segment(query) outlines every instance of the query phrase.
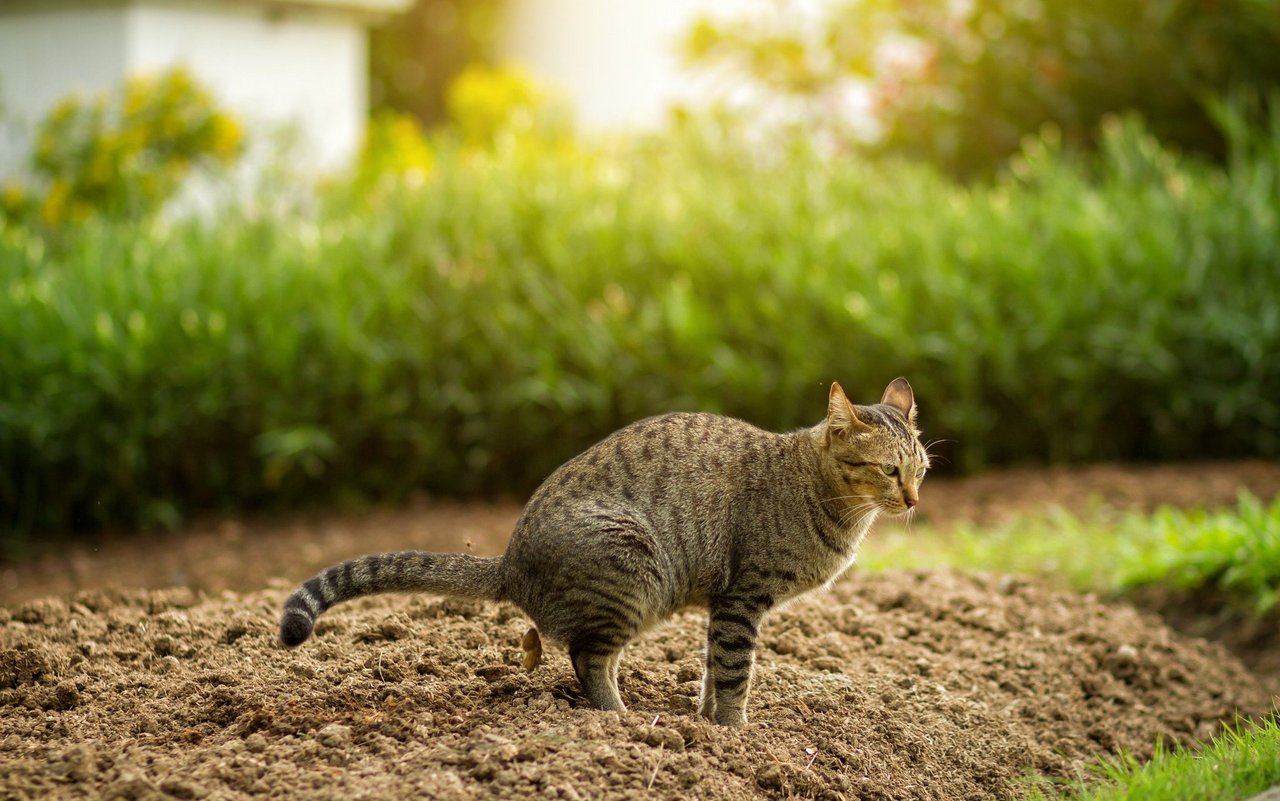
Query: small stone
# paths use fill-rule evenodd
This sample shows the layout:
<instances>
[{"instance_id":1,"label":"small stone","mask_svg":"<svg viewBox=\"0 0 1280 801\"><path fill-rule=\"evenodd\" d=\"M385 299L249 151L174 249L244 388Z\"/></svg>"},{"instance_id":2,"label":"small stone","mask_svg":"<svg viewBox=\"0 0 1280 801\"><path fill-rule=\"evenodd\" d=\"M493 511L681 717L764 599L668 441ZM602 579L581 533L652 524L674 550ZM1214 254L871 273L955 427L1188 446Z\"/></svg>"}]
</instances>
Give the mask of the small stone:
<instances>
[{"instance_id":1,"label":"small stone","mask_svg":"<svg viewBox=\"0 0 1280 801\"><path fill-rule=\"evenodd\" d=\"M109 801L147 801L162 798L156 786L147 780L133 773L125 772L119 779L108 786L103 798Z\"/></svg>"},{"instance_id":2,"label":"small stone","mask_svg":"<svg viewBox=\"0 0 1280 801\"><path fill-rule=\"evenodd\" d=\"M494 783L502 785L511 785L516 783L519 779L519 775L516 771L509 769L502 769L495 772L493 776Z\"/></svg>"},{"instance_id":3,"label":"small stone","mask_svg":"<svg viewBox=\"0 0 1280 801\"><path fill-rule=\"evenodd\" d=\"M350 727L336 723L327 725L317 732L316 741L327 747L337 748L349 745L353 737Z\"/></svg>"},{"instance_id":4,"label":"small stone","mask_svg":"<svg viewBox=\"0 0 1280 801\"><path fill-rule=\"evenodd\" d=\"M42 652L30 646L21 645L16 648L0 651L0 689L16 688L28 684L34 683L42 676L50 672L51 668L49 661Z\"/></svg>"},{"instance_id":5,"label":"small stone","mask_svg":"<svg viewBox=\"0 0 1280 801\"><path fill-rule=\"evenodd\" d=\"M784 781L782 771L776 765L767 765L759 770L756 775L756 782L762 788L768 790L774 790L781 789Z\"/></svg>"},{"instance_id":6,"label":"small stone","mask_svg":"<svg viewBox=\"0 0 1280 801\"><path fill-rule=\"evenodd\" d=\"M685 694L681 693L675 693L668 697L668 707L674 712L680 714L690 713L695 709L695 704L692 698Z\"/></svg>"},{"instance_id":7,"label":"small stone","mask_svg":"<svg viewBox=\"0 0 1280 801\"><path fill-rule=\"evenodd\" d=\"M489 682L493 682L510 673L511 669L507 665L496 664L480 668L476 671L476 675L479 676Z\"/></svg>"},{"instance_id":8,"label":"small stone","mask_svg":"<svg viewBox=\"0 0 1280 801\"><path fill-rule=\"evenodd\" d=\"M69 782L82 782L88 779L95 769L95 753L89 745L81 743L70 746L65 750L55 754L50 758L49 767L50 773L61 780Z\"/></svg>"},{"instance_id":9,"label":"small stone","mask_svg":"<svg viewBox=\"0 0 1280 801\"><path fill-rule=\"evenodd\" d=\"M170 796L180 799L197 799L204 798L209 792L202 786L183 779L171 779L163 780L160 786L161 791Z\"/></svg>"}]
</instances>

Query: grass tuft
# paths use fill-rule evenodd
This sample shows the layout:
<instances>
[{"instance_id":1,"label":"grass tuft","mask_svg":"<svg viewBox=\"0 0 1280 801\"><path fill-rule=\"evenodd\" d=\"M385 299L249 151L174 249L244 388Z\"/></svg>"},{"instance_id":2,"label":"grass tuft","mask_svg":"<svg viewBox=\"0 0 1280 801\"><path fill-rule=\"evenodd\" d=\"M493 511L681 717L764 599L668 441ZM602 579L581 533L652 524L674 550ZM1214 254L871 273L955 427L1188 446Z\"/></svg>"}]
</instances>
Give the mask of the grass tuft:
<instances>
[{"instance_id":1,"label":"grass tuft","mask_svg":"<svg viewBox=\"0 0 1280 801\"><path fill-rule=\"evenodd\" d=\"M1201 749L1191 750L1180 747L1170 750L1158 743L1151 762L1141 763L1128 754L1101 761L1095 768L1096 777L1068 786L1053 786L1046 782L1039 782L1031 786L1025 798L1029 801L1177 801L1205 801L1210 800L1241 801L1280 783L1280 728L1274 715L1257 722L1242 722L1226 729Z\"/></svg>"},{"instance_id":2,"label":"grass tuft","mask_svg":"<svg viewBox=\"0 0 1280 801\"><path fill-rule=\"evenodd\" d=\"M1266 504L1245 492L1234 508L1215 510L1162 508L1151 514L1106 510L1098 506L1080 517L1059 509L1036 515L1022 516L997 525L979 526L967 523L945 532L925 526L910 530L887 529L867 544L859 564L868 569L953 567L962 569L1042 575L1074 591L1116 594L1155 584L1189 594L1205 589L1222 594L1259 616L1274 610L1280 590L1280 497Z\"/></svg>"}]
</instances>

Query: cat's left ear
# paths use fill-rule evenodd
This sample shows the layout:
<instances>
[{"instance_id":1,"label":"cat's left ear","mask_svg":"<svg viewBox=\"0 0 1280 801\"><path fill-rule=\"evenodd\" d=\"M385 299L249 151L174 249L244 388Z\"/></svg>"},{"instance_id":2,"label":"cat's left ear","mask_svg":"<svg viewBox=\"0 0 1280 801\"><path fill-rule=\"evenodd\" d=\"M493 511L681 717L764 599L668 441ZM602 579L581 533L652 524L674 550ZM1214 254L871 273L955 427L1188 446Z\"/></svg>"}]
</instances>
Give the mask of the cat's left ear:
<instances>
[{"instance_id":1,"label":"cat's left ear","mask_svg":"<svg viewBox=\"0 0 1280 801\"><path fill-rule=\"evenodd\" d=\"M916 413L916 407L911 386L904 377L898 377L889 384L883 393L880 403L891 406L901 412L906 420L911 423L915 423Z\"/></svg>"},{"instance_id":2,"label":"cat's left ear","mask_svg":"<svg viewBox=\"0 0 1280 801\"><path fill-rule=\"evenodd\" d=\"M838 382L833 382L830 388L827 419L828 425L828 435L833 434L845 437L868 430L869 426L858 418L855 410Z\"/></svg>"}]
</instances>

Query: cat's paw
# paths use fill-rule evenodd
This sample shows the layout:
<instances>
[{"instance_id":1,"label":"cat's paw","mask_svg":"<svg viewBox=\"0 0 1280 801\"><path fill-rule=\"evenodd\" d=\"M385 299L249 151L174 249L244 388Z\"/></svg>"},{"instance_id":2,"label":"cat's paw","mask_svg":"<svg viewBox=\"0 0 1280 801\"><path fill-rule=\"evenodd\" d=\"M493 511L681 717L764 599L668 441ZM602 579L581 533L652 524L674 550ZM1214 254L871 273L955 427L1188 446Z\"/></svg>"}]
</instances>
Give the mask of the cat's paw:
<instances>
[{"instance_id":1,"label":"cat's paw","mask_svg":"<svg viewBox=\"0 0 1280 801\"><path fill-rule=\"evenodd\" d=\"M748 722L744 709L717 709L714 716L714 721L719 725L731 727L742 727Z\"/></svg>"},{"instance_id":2,"label":"cat's paw","mask_svg":"<svg viewBox=\"0 0 1280 801\"><path fill-rule=\"evenodd\" d=\"M707 697L700 700L698 707L698 714L710 721L716 722L716 709L714 697Z\"/></svg>"}]
</instances>

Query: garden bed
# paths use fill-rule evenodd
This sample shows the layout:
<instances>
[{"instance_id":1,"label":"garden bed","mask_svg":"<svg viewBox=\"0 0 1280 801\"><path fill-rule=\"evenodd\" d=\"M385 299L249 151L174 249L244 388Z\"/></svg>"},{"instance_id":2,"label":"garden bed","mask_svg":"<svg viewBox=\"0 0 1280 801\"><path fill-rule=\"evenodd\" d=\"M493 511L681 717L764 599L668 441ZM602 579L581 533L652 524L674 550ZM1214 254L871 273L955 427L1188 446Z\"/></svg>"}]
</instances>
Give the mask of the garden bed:
<instances>
[{"instance_id":1,"label":"garden bed","mask_svg":"<svg viewBox=\"0 0 1280 801\"><path fill-rule=\"evenodd\" d=\"M1004 577L937 573L859 574L766 620L749 725L740 731L713 727L694 715L705 617L689 613L637 641L624 662L621 683L630 711L622 715L587 709L563 653L556 651L532 674L517 667L526 620L514 607L420 597L378 597L340 606L323 619L314 642L287 653L276 642L277 613L288 587L207 597L187 590L79 593L70 600L33 600L9 610L0 638L0 703L6 723L0 746L6 798L245 798L264 794L311 799L366 797L507 798L663 797L1002 798L1015 794L1028 774L1073 780L1098 757L1125 750L1146 759L1157 739L1187 744L1208 737L1237 714L1264 714L1271 700L1255 679L1221 647L1177 635L1152 615Z\"/></svg>"}]
</instances>

